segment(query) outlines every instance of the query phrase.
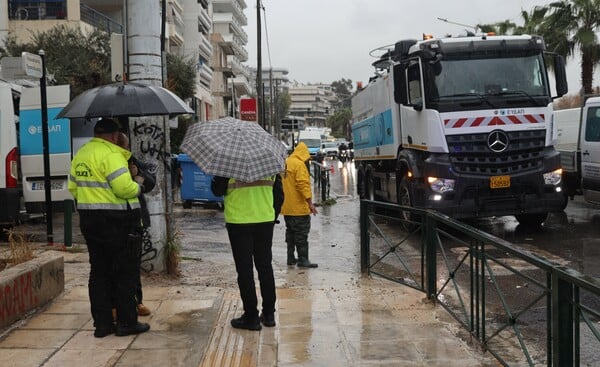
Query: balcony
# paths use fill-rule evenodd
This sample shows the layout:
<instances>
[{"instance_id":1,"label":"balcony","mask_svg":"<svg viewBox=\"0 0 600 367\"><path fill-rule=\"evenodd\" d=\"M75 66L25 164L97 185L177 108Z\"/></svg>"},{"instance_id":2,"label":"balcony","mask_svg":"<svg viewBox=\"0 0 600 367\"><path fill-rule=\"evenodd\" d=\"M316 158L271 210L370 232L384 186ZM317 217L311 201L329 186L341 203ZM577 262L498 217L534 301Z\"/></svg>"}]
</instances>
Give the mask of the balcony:
<instances>
[{"instance_id":1,"label":"balcony","mask_svg":"<svg viewBox=\"0 0 600 367\"><path fill-rule=\"evenodd\" d=\"M213 0L213 13L230 13L234 15L239 21L243 26L247 25L247 18L244 12L244 8L239 4L245 5L244 1L243 3L236 0Z\"/></svg>"},{"instance_id":2,"label":"balcony","mask_svg":"<svg viewBox=\"0 0 600 367\"><path fill-rule=\"evenodd\" d=\"M201 37L201 38L198 45L199 54L206 59L210 59L211 56L213 51L212 45L210 43L205 37Z\"/></svg>"},{"instance_id":3,"label":"balcony","mask_svg":"<svg viewBox=\"0 0 600 367\"><path fill-rule=\"evenodd\" d=\"M210 83L213 77L213 71L207 64L203 64L198 67L197 73L201 83L205 85L210 85Z\"/></svg>"},{"instance_id":4,"label":"balcony","mask_svg":"<svg viewBox=\"0 0 600 367\"><path fill-rule=\"evenodd\" d=\"M81 21L89 24L97 29L102 30L108 33L123 33L123 26L112 19L86 5L82 3L80 6L80 17Z\"/></svg>"},{"instance_id":5,"label":"balcony","mask_svg":"<svg viewBox=\"0 0 600 367\"><path fill-rule=\"evenodd\" d=\"M205 31L201 33L209 34L211 30L212 26L212 21L208 14L208 12L204 11L200 11L198 18L199 24L199 28L201 27Z\"/></svg>"}]
</instances>

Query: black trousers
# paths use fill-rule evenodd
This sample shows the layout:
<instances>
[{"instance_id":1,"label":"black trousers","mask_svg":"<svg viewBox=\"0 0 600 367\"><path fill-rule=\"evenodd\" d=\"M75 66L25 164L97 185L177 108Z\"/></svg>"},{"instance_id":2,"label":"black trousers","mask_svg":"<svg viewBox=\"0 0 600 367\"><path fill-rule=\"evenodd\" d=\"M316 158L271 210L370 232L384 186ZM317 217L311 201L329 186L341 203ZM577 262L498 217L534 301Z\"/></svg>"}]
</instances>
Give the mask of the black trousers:
<instances>
[{"instance_id":1,"label":"black trousers","mask_svg":"<svg viewBox=\"0 0 600 367\"><path fill-rule=\"evenodd\" d=\"M244 309L244 313L249 317L258 317L256 288L254 278L254 271L253 262L257 271L260 284L260 290L262 298L262 311L266 314L271 314L275 312L276 293L272 262L272 252L273 222L253 224L230 224L226 225L238 276L237 280Z\"/></svg>"},{"instance_id":2,"label":"black trousers","mask_svg":"<svg viewBox=\"0 0 600 367\"><path fill-rule=\"evenodd\" d=\"M112 325L112 308L116 307L118 324L131 325L137 323L137 310L136 291L139 280L139 253L141 244L139 231L140 219L139 210L127 211L79 210L80 227L88 248L90 265L91 266L88 285L92 316L96 327L108 326Z\"/></svg>"}]
</instances>

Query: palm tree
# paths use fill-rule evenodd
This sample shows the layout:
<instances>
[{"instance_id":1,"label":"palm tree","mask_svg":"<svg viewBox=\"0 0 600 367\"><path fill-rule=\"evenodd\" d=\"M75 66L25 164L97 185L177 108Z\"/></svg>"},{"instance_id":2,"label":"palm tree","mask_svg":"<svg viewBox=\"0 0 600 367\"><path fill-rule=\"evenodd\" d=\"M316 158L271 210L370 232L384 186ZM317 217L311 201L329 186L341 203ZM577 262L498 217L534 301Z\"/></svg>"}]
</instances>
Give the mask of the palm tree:
<instances>
[{"instance_id":1,"label":"palm tree","mask_svg":"<svg viewBox=\"0 0 600 367\"><path fill-rule=\"evenodd\" d=\"M562 55L566 58L573 55L578 49L581 53L581 78L584 94L589 94L593 92L592 86L594 69L600 60L600 45L596 33L600 28L600 0L563 0L547 4L548 14L542 23L543 36L548 49Z\"/></svg>"}]
</instances>

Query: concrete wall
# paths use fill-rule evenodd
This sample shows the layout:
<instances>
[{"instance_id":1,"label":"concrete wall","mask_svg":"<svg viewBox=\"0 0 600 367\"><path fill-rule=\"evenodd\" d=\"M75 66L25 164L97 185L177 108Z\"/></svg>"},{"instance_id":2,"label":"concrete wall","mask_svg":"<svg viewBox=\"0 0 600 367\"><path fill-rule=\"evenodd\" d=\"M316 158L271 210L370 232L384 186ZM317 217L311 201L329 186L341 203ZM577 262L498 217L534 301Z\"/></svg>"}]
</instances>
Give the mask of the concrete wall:
<instances>
[{"instance_id":1,"label":"concrete wall","mask_svg":"<svg viewBox=\"0 0 600 367\"><path fill-rule=\"evenodd\" d=\"M47 303L61 293L65 288L63 255L42 253L35 258L26 262L7 269L0 272L0 330L10 325L21 318L30 311Z\"/></svg>"}]
</instances>

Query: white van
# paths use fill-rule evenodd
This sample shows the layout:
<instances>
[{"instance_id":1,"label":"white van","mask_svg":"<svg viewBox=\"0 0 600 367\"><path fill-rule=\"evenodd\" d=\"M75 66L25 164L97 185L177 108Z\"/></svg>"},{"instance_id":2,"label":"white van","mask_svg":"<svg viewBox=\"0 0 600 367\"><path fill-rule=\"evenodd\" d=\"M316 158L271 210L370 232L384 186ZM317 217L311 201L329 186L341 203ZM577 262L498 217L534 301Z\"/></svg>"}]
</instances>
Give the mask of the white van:
<instances>
[{"instance_id":1,"label":"white van","mask_svg":"<svg viewBox=\"0 0 600 367\"><path fill-rule=\"evenodd\" d=\"M322 145L323 141L322 136L320 131L312 130L302 130L299 132L298 141L303 142L307 145L310 155L314 158L318 153L322 152Z\"/></svg>"},{"instance_id":2,"label":"white van","mask_svg":"<svg viewBox=\"0 0 600 367\"><path fill-rule=\"evenodd\" d=\"M23 195L26 209L28 214L46 212L44 177L44 164L42 136L40 90L38 87L24 89L21 97L20 108L19 140L20 144L20 163L23 186ZM53 210L62 211L65 200L72 200L72 196L68 190L67 185L71 161L71 129L69 119L55 119L56 116L69 101L70 85L47 86L47 106L50 170L51 198L53 205Z\"/></svg>"}]
</instances>

